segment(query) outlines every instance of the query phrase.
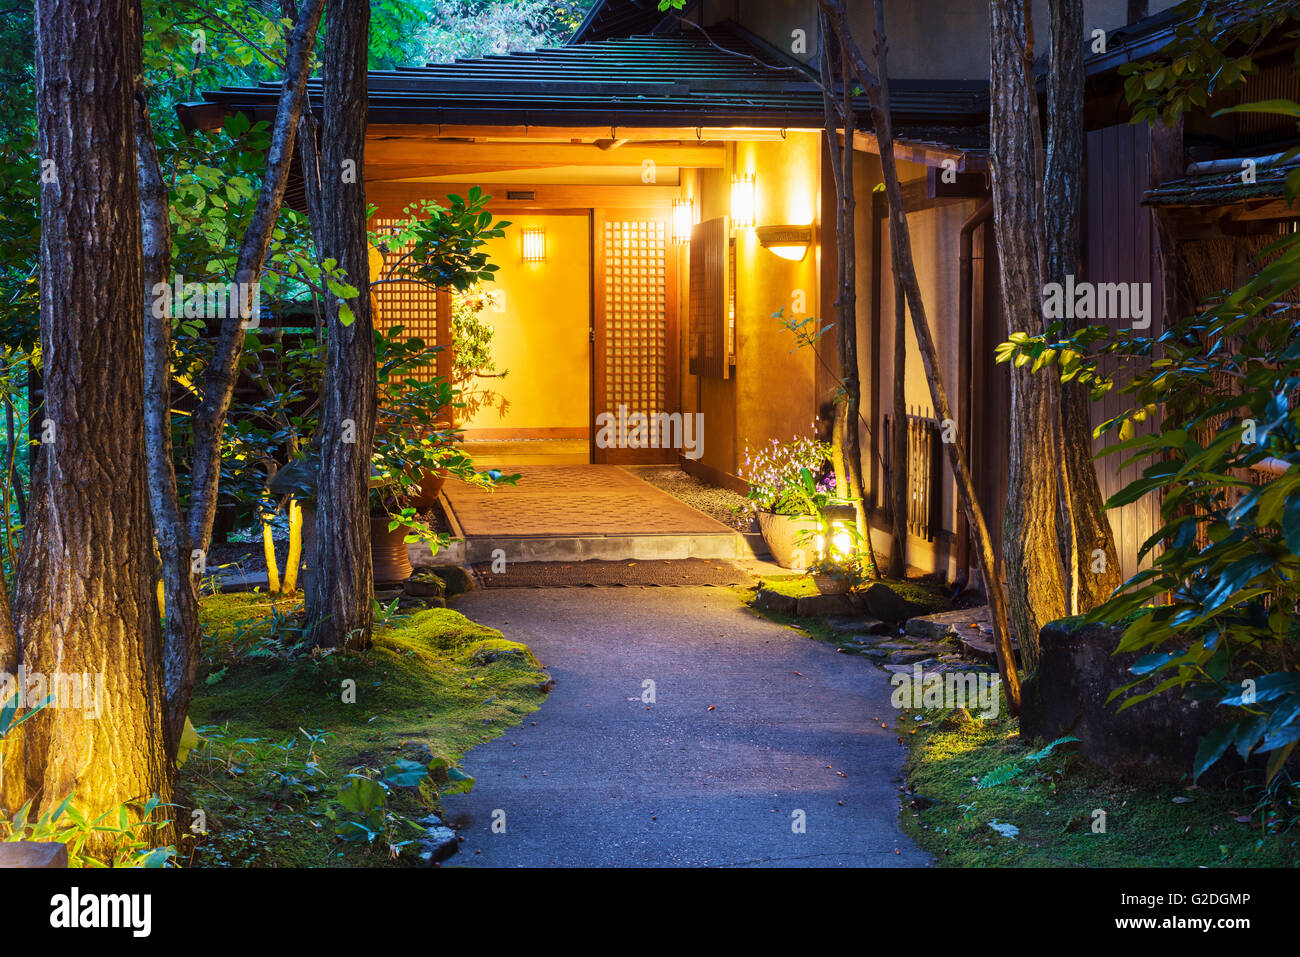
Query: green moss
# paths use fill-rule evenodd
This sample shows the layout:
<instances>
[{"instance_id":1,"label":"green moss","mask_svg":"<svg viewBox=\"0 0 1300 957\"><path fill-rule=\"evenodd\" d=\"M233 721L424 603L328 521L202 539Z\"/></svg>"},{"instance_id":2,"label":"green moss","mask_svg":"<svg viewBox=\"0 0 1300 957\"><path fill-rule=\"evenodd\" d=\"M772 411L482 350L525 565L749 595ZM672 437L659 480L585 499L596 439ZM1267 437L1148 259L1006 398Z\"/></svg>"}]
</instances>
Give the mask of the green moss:
<instances>
[{"instance_id":1,"label":"green moss","mask_svg":"<svg viewBox=\"0 0 1300 957\"><path fill-rule=\"evenodd\" d=\"M945 590L939 585L905 579L882 578L881 581L895 591L900 597L925 607L929 614L953 609L952 603ZM807 574L769 575L761 578L761 585L766 590L789 597L808 597L817 595L818 591L811 575ZM866 582L860 588L870 587L871 582Z\"/></svg>"},{"instance_id":2,"label":"green moss","mask_svg":"<svg viewBox=\"0 0 1300 957\"><path fill-rule=\"evenodd\" d=\"M433 608L376 627L373 647L364 652L286 654L301 636L292 613L296 603L248 593L205 598L201 611L207 640L191 720L196 727L225 726L231 739L255 738L268 743L304 737L302 730L332 732L318 750L322 770L330 777L323 794L331 797L347 773L358 767L380 768L399 757L427 761L429 754L456 761L469 749L502 733L541 705L546 677L530 649L449 609ZM320 807L272 807L270 821L262 766L243 774L224 773L212 760L199 757L182 768L182 792L194 806L227 808L217 816L207 811L214 833L237 836L239 848L218 848L227 861L242 853L256 865L385 864L385 854L336 844L319 817ZM399 795L407 811L419 813L421 804L413 793Z\"/></svg>"},{"instance_id":3,"label":"green moss","mask_svg":"<svg viewBox=\"0 0 1300 957\"><path fill-rule=\"evenodd\" d=\"M804 574L796 575L790 575L766 576L761 579L762 588L780 595L792 597L807 597L817 595L818 592L811 575Z\"/></svg>"},{"instance_id":4,"label":"green moss","mask_svg":"<svg viewBox=\"0 0 1300 957\"><path fill-rule=\"evenodd\" d=\"M1250 814L1255 798L1249 793L1186 787L1146 789L1121 784L1097 767L1060 748L1007 783L979 791L974 782L1007 762L1020 762L1034 750L1019 741L1017 721L1005 716L1005 700L1001 718L976 722L963 731L944 721L945 712L902 711L898 723L899 733L910 750L906 771L909 790L938 803L918 811L904 804L902 828L945 867L1022 866L1165 867L1295 866L1300 860L1300 833L1262 834L1258 815L1246 824L1235 819ZM1015 839L1004 838L988 826L994 821L1016 825L1020 832ZM1092 832L1095 810L1105 811L1105 833Z\"/></svg>"}]
</instances>

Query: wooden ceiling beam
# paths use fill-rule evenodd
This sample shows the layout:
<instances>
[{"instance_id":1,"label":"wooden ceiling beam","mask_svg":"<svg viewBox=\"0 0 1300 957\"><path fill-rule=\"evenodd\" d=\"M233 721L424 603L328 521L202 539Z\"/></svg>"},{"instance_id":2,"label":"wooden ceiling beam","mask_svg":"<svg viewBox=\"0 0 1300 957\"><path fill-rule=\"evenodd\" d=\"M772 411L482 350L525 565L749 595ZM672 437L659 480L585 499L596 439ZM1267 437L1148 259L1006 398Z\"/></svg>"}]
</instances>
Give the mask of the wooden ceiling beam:
<instances>
[{"instance_id":1,"label":"wooden ceiling beam","mask_svg":"<svg viewBox=\"0 0 1300 957\"><path fill-rule=\"evenodd\" d=\"M674 146L648 145L625 146L619 150L605 150L595 145L566 143L518 143L443 141L392 138L367 140L367 164L402 165L436 164L443 166L461 164L483 166L504 164L502 168L536 168L550 166L614 166L641 165L648 159L661 167L723 168L727 150L721 145L698 144Z\"/></svg>"},{"instance_id":2,"label":"wooden ceiling beam","mask_svg":"<svg viewBox=\"0 0 1300 957\"><path fill-rule=\"evenodd\" d=\"M678 186L583 184L479 184L479 188L492 198L487 207L499 215L508 215L511 210L528 210L539 211L565 209L665 207L681 195ZM366 187L367 201L376 205L380 215L391 216L399 214L403 207L418 200L427 199L444 202L447 195L453 193L464 197L475 184L442 182L368 182Z\"/></svg>"},{"instance_id":3,"label":"wooden ceiling beam","mask_svg":"<svg viewBox=\"0 0 1300 957\"><path fill-rule=\"evenodd\" d=\"M368 135L373 138L390 137L433 139L454 137L555 140L560 141L575 139L598 140L709 142L746 141L779 141L789 132L802 131L770 128L593 126L523 126L377 123L368 125Z\"/></svg>"}]
</instances>

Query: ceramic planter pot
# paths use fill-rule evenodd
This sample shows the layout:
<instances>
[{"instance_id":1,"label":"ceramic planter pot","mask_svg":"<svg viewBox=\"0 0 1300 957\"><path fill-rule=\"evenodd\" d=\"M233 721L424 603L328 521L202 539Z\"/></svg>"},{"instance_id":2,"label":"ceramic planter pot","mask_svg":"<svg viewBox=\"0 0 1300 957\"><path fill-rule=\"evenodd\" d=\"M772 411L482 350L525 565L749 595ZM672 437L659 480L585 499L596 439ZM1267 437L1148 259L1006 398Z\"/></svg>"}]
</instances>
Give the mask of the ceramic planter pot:
<instances>
[{"instance_id":1,"label":"ceramic planter pot","mask_svg":"<svg viewBox=\"0 0 1300 957\"><path fill-rule=\"evenodd\" d=\"M390 583L403 582L413 574L413 568L409 560L405 541L406 529L401 527L391 532L388 527L390 519L387 515L370 517L371 527L371 545L375 583Z\"/></svg>"},{"instance_id":2,"label":"ceramic planter pot","mask_svg":"<svg viewBox=\"0 0 1300 957\"><path fill-rule=\"evenodd\" d=\"M447 470L421 471L418 482L418 491L414 491L408 498L409 503L416 508L429 508L436 504L440 493L447 479Z\"/></svg>"},{"instance_id":3,"label":"ceramic planter pot","mask_svg":"<svg viewBox=\"0 0 1300 957\"><path fill-rule=\"evenodd\" d=\"M802 534L815 530L816 520L810 516L792 516L760 511L757 514L761 535L775 562L782 567L791 569L806 568L815 558L811 544L800 544Z\"/></svg>"},{"instance_id":4,"label":"ceramic planter pot","mask_svg":"<svg viewBox=\"0 0 1300 957\"><path fill-rule=\"evenodd\" d=\"M850 579L824 574L814 574L812 579L820 595L843 595L852 590L852 583Z\"/></svg>"}]
</instances>

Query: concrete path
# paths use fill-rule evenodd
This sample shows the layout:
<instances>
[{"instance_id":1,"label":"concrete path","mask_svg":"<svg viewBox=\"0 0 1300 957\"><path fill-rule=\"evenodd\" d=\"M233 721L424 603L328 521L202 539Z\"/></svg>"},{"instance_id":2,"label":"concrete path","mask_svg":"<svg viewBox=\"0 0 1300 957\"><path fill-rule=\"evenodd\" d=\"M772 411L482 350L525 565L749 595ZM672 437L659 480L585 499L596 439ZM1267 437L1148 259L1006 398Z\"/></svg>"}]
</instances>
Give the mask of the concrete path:
<instances>
[{"instance_id":1,"label":"concrete path","mask_svg":"<svg viewBox=\"0 0 1300 957\"><path fill-rule=\"evenodd\" d=\"M466 838L452 864L491 866L924 866L930 859L902 835L897 824L902 746L874 718L893 726L887 676L868 662L749 614L726 588L640 588L493 589L460 596L453 607L532 646L556 682L550 698L520 726L468 753L462 767L478 780L471 794L446 799L447 817ZM654 681L655 704L641 702L646 680ZM505 833L493 833L492 825L504 812ZM804 834L791 826L802 816Z\"/></svg>"}]
</instances>

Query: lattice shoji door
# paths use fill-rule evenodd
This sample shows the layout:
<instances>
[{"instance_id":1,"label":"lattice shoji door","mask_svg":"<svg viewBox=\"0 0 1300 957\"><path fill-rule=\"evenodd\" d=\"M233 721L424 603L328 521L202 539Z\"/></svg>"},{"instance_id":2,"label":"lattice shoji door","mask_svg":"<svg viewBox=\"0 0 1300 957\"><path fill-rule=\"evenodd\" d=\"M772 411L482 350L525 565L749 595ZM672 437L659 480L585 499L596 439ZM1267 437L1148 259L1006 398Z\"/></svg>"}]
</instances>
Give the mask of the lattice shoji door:
<instances>
[{"instance_id":1,"label":"lattice shoji door","mask_svg":"<svg viewBox=\"0 0 1300 957\"><path fill-rule=\"evenodd\" d=\"M440 298L445 299L438 291L422 283L399 281L381 283L373 287L378 312L375 318L376 329L387 330L395 326L402 326L406 338L419 338L429 346L444 344L439 342L438 304ZM371 278L399 279L407 270L404 264L389 272L402 255L410 249L406 247L386 250L383 276ZM377 218L373 221L375 230L381 234L393 232L399 220ZM415 371L410 377L426 382L439 372L438 366L428 365ZM444 349L439 355L439 365L443 364Z\"/></svg>"},{"instance_id":2,"label":"lattice shoji door","mask_svg":"<svg viewBox=\"0 0 1300 957\"><path fill-rule=\"evenodd\" d=\"M636 412L648 417L650 428L649 447L631 448L634 428L625 421L619 425L616 447L594 449L595 462L624 463L675 463L679 449L671 447L678 430L661 435L657 414L678 412L676 249L669 244L670 229L668 212L644 212L598 211L595 218L595 289L594 316L595 350L594 417L606 412L618 419L622 406L629 420Z\"/></svg>"}]
</instances>

